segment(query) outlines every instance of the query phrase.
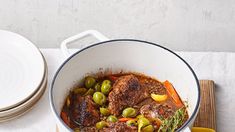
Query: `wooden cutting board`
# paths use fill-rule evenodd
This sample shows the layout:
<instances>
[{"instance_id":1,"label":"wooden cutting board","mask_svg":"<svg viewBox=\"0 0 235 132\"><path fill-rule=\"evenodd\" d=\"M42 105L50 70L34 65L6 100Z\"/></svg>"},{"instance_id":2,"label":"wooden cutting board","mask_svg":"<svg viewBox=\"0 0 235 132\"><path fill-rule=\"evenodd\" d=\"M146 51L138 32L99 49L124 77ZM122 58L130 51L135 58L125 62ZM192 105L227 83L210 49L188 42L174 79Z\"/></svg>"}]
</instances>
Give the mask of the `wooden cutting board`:
<instances>
[{"instance_id":1,"label":"wooden cutting board","mask_svg":"<svg viewBox=\"0 0 235 132\"><path fill-rule=\"evenodd\" d=\"M201 100L199 112L196 119L194 123L194 126L199 127L204 127L214 129L216 132L216 121L215 104L215 94L214 89L215 91L215 86L214 81L210 80L200 80L201 96ZM56 132L59 132L58 127L56 127Z\"/></svg>"},{"instance_id":2,"label":"wooden cutting board","mask_svg":"<svg viewBox=\"0 0 235 132\"><path fill-rule=\"evenodd\" d=\"M210 80L200 80L201 96L201 100L199 112L196 119L194 123L194 126L200 127L204 127L214 129L216 132L216 120L215 103L215 86L214 81Z\"/></svg>"}]
</instances>

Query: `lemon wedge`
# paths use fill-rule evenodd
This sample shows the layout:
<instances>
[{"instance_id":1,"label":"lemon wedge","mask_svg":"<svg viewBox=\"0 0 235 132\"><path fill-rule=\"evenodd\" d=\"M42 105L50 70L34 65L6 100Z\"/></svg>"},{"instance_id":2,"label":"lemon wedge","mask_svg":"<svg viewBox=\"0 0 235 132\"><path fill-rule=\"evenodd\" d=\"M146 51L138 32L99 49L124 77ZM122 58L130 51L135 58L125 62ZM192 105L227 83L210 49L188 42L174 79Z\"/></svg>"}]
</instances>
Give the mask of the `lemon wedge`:
<instances>
[{"instance_id":1,"label":"lemon wedge","mask_svg":"<svg viewBox=\"0 0 235 132\"><path fill-rule=\"evenodd\" d=\"M162 95L155 94L151 94L151 98L156 101L158 102L162 102L166 100L167 99L167 95L166 94Z\"/></svg>"},{"instance_id":2,"label":"lemon wedge","mask_svg":"<svg viewBox=\"0 0 235 132\"><path fill-rule=\"evenodd\" d=\"M209 128L197 127L192 127L192 130L190 131L195 132L215 132L215 130Z\"/></svg>"}]
</instances>

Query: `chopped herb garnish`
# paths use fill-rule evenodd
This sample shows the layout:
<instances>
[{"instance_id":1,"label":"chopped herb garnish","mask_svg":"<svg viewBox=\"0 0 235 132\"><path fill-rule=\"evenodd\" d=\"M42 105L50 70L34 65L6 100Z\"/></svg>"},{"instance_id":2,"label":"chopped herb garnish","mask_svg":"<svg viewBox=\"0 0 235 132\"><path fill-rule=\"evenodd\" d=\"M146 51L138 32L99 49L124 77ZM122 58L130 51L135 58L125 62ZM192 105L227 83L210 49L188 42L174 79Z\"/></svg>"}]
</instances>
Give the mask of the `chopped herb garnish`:
<instances>
[{"instance_id":1,"label":"chopped herb garnish","mask_svg":"<svg viewBox=\"0 0 235 132\"><path fill-rule=\"evenodd\" d=\"M185 107L181 107L183 108L178 109L173 116L172 116L168 118L163 120L161 125L158 131L159 132L173 132L183 124L185 119L185 115L188 113L186 113L186 109Z\"/></svg>"}]
</instances>

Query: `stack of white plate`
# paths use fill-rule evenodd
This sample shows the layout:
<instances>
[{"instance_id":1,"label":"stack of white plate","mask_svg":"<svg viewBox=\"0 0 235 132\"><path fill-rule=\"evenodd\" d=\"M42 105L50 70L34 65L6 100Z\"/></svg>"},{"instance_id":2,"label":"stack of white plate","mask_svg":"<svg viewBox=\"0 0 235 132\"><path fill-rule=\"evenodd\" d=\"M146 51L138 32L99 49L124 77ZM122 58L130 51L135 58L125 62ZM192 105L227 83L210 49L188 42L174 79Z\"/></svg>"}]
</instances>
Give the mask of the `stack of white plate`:
<instances>
[{"instance_id":1,"label":"stack of white plate","mask_svg":"<svg viewBox=\"0 0 235 132\"><path fill-rule=\"evenodd\" d=\"M36 46L34 45L28 40L18 34L6 31L0 30L0 122L1 122L16 118L25 113L38 101L43 94L47 86L47 66L45 60L43 56Z\"/></svg>"}]
</instances>

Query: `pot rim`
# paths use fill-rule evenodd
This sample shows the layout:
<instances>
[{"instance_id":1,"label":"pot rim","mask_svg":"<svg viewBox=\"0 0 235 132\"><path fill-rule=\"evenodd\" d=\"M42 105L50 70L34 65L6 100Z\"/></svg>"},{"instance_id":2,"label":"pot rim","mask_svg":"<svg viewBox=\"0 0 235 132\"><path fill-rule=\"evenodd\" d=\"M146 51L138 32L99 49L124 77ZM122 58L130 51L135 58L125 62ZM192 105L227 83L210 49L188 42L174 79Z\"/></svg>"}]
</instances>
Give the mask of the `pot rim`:
<instances>
[{"instance_id":1,"label":"pot rim","mask_svg":"<svg viewBox=\"0 0 235 132\"><path fill-rule=\"evenodd\" d=\"M201 100L200 97L201 97L200 92L200 87L198 79L194 71L188 63L181 57L177 54L171 50L165 47L158 44L142 40L134 39L113 39L111 40L105 41L96 43L88 46L74 53L65 60L60 66L57 70L53 78L49 91L49 98L50 106L53 112L53 113L60 122L70 131L72 131L72 129L67 126L57 113L55 109L53 97L53 90L55 81L60 71L64 66L68 62L75 56L82 52L83 51L92 47L94 47L98 45L105 44L112 44L109 42L113 42L122 41L122 42L127 41L138 42L147 44L156 46L171 53L180 59L189 69L193 75L197 85L198 94L197 97L197 102L196 107L193 112L191 116L177 131L181 131L183 129L187 126L189 125L189 124L195 117L196 116L199 109L200 101Z\"/></svg>"}]
</instances>

